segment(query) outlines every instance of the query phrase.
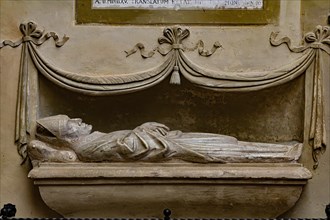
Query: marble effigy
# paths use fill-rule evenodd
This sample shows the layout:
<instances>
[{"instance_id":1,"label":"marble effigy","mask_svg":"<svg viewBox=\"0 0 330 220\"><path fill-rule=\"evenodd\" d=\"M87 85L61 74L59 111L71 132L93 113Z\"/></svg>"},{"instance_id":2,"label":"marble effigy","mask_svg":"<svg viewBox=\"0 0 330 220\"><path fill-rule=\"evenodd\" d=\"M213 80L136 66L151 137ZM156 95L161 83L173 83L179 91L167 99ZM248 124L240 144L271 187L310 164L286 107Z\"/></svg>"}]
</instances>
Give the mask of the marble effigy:
<instances>
[{"instance_id":1,"label":"marble effigy","mask_svg":"<svg viewBox=\"0 0 330 220\"><path fill-rule=\"evenodd\" d=\"M56 115L37 120L37 140L31 141L28 145L28 154L32 161L53 162L73 162L77 161L88 162L132 162L136 161L147 162L161 162L175 160L190 162L211 163L240 163L293 162L298 160L300 156L302 147L301 143L294 142L270 144L266 143L245 142L239 141L234 137L218 134L172 131L166 126L162 124L154 122L148 122L141 125L132 130L126 130L116 131L109 133L103 133L98 131L92 132L92 126L84 123L78 118L72 119L65 115Z\"/></svg>"}]
</instances>

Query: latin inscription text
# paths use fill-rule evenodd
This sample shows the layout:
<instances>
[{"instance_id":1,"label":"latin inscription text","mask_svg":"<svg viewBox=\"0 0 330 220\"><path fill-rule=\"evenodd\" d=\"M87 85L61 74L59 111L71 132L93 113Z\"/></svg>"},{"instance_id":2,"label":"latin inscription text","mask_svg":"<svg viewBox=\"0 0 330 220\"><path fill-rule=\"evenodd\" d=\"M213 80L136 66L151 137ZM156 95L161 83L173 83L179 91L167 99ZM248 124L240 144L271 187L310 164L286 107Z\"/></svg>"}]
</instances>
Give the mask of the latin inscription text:
<instances>
[{"instance_id":1,"label":"latin inscription text","mask_svg":"<svg viewBox=\"0 0 330 220\"><path fill-rule=\"evenodd\" d=\"M128 8L136 9L161 9L176 10L185 9L192 10L197 9L195 10L202 9L245 9L249 10L254 9L262 9L263 5L263 0L92 0L92 9L130 9Z\"/></svg>"}]
</instances>

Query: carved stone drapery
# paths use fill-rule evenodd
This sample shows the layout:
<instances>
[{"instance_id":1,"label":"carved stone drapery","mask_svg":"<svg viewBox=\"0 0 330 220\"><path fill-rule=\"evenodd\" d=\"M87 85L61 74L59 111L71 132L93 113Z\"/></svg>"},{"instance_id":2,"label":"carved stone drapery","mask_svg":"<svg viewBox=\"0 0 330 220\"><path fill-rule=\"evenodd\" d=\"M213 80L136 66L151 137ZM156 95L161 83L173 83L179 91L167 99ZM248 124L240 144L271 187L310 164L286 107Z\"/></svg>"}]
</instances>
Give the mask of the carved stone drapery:
<instances>
[{"instance_id":1,"label":"carved stone drapery","mask_svg":"<svg viewBox=\"0 0 330 220\"><path fill-rule=\"evenodd\" d=\"M323 94L322 85L324 71L321 64L322 60L322 54L330 55L330 28L326 26L317 26L314 32L310 32L305 35L304 40L304 45L296 47L291 46L291 40L287 37L282 38L278 40L274 40L276 39L278 33L272 33L270 39L271 44L274 46L278 46L282 44L286 44L290 51L296 53L300 53L306 51L309 53L314 53L313 60L314 60L313 75L313 87L312 91L313 95L312 102L312 110L310 122L309 134L309 138L310 144L313 148L313 159L315 163L314 168L318 167L318 158L319 154L325 151L326 147L326 132L324 118Z\"/></svg>"},{"instance_id":2,"label":"carved stone drapery","mask_svg":"<svg viewBox=\"0 0 330 220\"><path fill-rule=\"evenodd\" d=\"M62 41L59 41L59 38L57 34L53 32L51 32L44 34L44 31L37 30L37 25L32 22L25 23L27 24L22 23L19 28L23 35L22 39L15 42L8 40L3 41L0 45L0 49L6 46L17 47L22 44L21 59L19 77L18 96L17 101L16 116L15 137L15 141L17 145L19 154L25 159L27 157L27 153L26 146L28 141L27 134L30 134L30 119L28 116L29 108L27 102L27 97L29 92L28 81L28 60L27 62L28 54L28 48L33 45L41 45L50 38L53 38L57 47L62 47L69 38L64 35Z\"/></svg>"},{"instance_id":3,"label":"carved stone drapery","mask_svg":"<svg viewBox=\"0 0 330 220\"><path fill-rule=\"evenodd\" d=\"M214 43L213 47L210 51L205 49L204 48L204 44L202 40L198 41L195 47L189 48L182 44L182 41L190 36L190 31L187 29L182 30L182 28L176 26L171 28L165 28L163 32L163 37L158 38L159 46L149 52L145 52L145 46L141 43L136 44L132 50L126 51L127 57L135 53L139 50L143 58L148 58L152 57L155 53L155 51L159 52L163 56L165 56L171 52L175 60L175 64L170 81L171 84L180 84L179 64L181 56L180 51L191 51L198 50L199 55L206 57L211 56L217 49L221 47L220 43L218 41Z\"/></svg>"},{"instance_id":4,"label":"carved stone drapery","mask_svg":"<svg viewBox=\"0 0 330 220\"><path fill-rule=\"evenodd\" d=\"M178 27L166 28L163 37L159 38L160 46L149 53L145 52L143 44L138 44L131 50L127 52L128 56L140 49L142 56L146 58L152 56L157 51L168 58L163 63L150 70L139 72L114 75L110 74L102 75L74 73L64 71L52 65L43 58L34 45L41 45L46 39L53 37L57 46L61 46L69 39L64 36L63 40L59 41L57 35L52 32L43 36L43 32L36 30L35 23L21 24L21 30L24 38L17 42L5 41L1 43L1 48L7 46L16 47L23 43L22 52L17 110L16 137L20 154L24 157L26 156L25 147L29 130L28 108L26 98L27 94L28 76L27 58L30 57L38 71L51 81L60 86L67 89L89 95L103 95L128 93L148 88L159 83L172 73L171 83L180 84L180 74L193 84L205 88L220 91L250 91L263 89L282 84L292 80L305 73L308 68L314 63L313 104L310 133L313 149L313 157L317 165L317 153L325 149L325 134L323 118L322 95L321 83L323 71L320 65L322 55L329 55L329 27L318 27L314 33L307 33L305 40L306 45L296 48L291 47L290 39L286 37L276 41L277 33L272 33L270 39L271 44L275 47L285 42L292 52L304 52L302 56L292 62L277 69L267 71L241 72L227 72L219 70L210 70L196 64L185 55L185 51L197 49L201 56L211 56L220 45L217 41L210 51L204 49L203 42L199 41L195 48L188 49L182 43L189 35L189 30Z\"/></svg>"}]
</instances>

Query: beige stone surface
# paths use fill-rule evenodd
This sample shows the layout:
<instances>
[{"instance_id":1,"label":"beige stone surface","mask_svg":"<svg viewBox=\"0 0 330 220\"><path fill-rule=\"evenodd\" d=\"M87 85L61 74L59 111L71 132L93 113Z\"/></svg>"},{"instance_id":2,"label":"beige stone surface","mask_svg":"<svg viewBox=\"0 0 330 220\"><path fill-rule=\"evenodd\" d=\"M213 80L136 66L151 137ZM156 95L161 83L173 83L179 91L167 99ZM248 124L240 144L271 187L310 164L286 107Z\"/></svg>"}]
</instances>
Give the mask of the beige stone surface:
<instances>
[{"instance_id":1,"label":"beige stone surface","mask_svg":"<svg viewBox=\"0 0 330 220\"><path fill-rule=\"evenodd\" d=\"M100 97L103 104L96 105L93 97L83 97L74 93L67 94L45 80L41 80L40 86L43 94L40 98L40 117L60 113L66 113L73 116L88 117L88 122L95 124L97 129L108 132L112 130L137 126L140 117L144 122L149 115L144 114L145 110L150 111L152 116L161 118L160 122L178 124L180 129L229 134L250 141L273 141L295 139L303 141L303 87L304 79L300 78L289 84L263 91L244 94L217 94L205 92L207 98L203 99L204 90L195 90L175 88L164 97L170 100L179 93L178 98L166 106L172 110L172 106L180 106L174 110L175 120L164 112L157 115L151 112L154 105L142 105L138 108L130 106L121 99ZM61 37L65 34L71 38L63 48L56 48L50 41L38 48L44 56L57 66L75 72L114 73L133 72L150 68L165 59L160 56L155 56L151 59L145 60L138 55L125 58L124 50L129 49L138 42L143 42L149 50L154 47L164 27L132 26L74 25L74 1L27 1L20 0L16 1L2 0L0 4L0 14L1 40L9 39L14 40L21 37L18 27L21 22L34 21L47 31L56 31ZM281 0L279 25L253 26L242 27L238 26L188 26L192 33L187 43L189 47L202 38L208 47L218 40L224 47L209 58L200 57L197 53L189 53L189 57L197 63L212 69L222 68L229 71L262 70L273 69L299 56L291 53L284 47L272 48L269 43L269 36L272 31L279 31L293 40L293 44L299 44L302 34L300 27L307 33L317 24L325 25L325 19L328 14L328 0L321 0L307 6L312 13L304 13L305 18L301 20L301 6L300 1ZM31 168L27 165L20 166L21 159L17 153L14 138L15 111L20 55L20 48L5 47L0 50L0 92L0 121L1 125L0 132L0 170L0 205L9 202L16 204L19 217L50 217L57 216L42 201L36 188L26 175ZM329 203L330 191L330 153L329 148L320 159L320 164L317 170L313 171L313 179L309 181L296 207L282 216L289 217L324 217L324 206ZM309 146L305 146L301 162L311 170L313 163ZM329 75L324 79L327 111L326 124L330 125L329 106ZM141 92L132 98L147 99L149 103L155 99L153 95L157 89L150 92ZM205 102L216 105L213 111L208 112L209 105L196 105L191 97L199 98L201 103ZM114 117L106 119L94 117L89 114L103 115L108 109ZM113 103L132 110L126 114L117 109L112 109ZM89 104L90 109L85 109L80 104L83 99ZM126 115L132 115L135 121L125 121ZM159 86L166 92L169 87L165 83ZM74 103L76 108L69 108L67 103ZM241 119L247 120L244 124L236 124ZM274 100L267 98L269 94L275 95ZM156 93L158 99L164 93ZM65 97L64 103L58 102ZM77 116L77 109L82 111ZM205 121L208 126L201 126ZM238 114L239 118L232 117ZM206 116L202 120L200 116ZM198 110L196 115L192 114Z\"/></svg>"},{"instance_id":2,"label":"beige stone surface","mask_svg":"<svg viewBox=\"0 0 330 220\"><path fill-rule=\"evenodd\" d=\"M321 156L319 167L314 171L312 167L311 149L308 147L304 147L303 154L301 161L306 167L312 171L313 177L305 188L301 198L295 207L282 216L301 217L320 217L324 216L324 209L325 205L329 204L330 192L330 152L328 147L327 151ZM304 32L311 29L318 24L326 25L328 14L329 16L330 1L314 1L302 0L302 27ZM325 103L324 104L326 112L325 124L330 128L330 79L329 74L326 74L323 81L325 98L324 99ZM328 58L324 64L326 69L330 69L330 62ZM327 142L329 147L330 130L328 128L327 133L328 138Z\"/></svg>"},{"instance_id":3,"label":"beige stone surface","mask_svg":"<svg viewBox=\"0 0 330 220\"><path fill-rule=\"evenodd\" d=\"M39 188L41 196L48 206L67 217L121 217L142 218L146 216L161 218L161 210L168 208L173 209L173 216L180 218L196 217L215 218L219 216L232 218L236 217L265 218L276 217L293 206L300 196L303 187L311 176L309 171L298 164L230 164L218 165L184 164L120 163L108 164L78 163L74 164L44 163L34 169L28 174Z\"/></svg>"}]
</instances>

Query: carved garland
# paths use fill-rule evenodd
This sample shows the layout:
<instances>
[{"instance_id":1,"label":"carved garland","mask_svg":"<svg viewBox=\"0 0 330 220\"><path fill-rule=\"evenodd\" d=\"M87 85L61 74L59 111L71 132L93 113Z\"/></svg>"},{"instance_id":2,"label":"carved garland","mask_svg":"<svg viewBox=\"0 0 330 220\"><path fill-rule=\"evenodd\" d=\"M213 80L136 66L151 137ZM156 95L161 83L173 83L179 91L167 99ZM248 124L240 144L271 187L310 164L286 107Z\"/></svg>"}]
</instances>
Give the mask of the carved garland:
<instances>
[{"instance_id":1,"label":"carved garland","mask_svg":"<svg viewBox=\"0 0 330 220\"><path fill-rule=\"evenodd\" d=\"M270 45L277 46L285 43L292 52L298 53L304 52L302 56L293 62L278 69L269 71L241 72L226 72L219 70L209 70L194 63L185 55L185 51L192 51L198 49L200 56L210 56L221 46L217 41L210 51L204 49L203 41L199 41L194 48L188 48L181 43L190 35L189 30L178 27L166 28L163 34L158 40L160 45L150 52L146 52L143 44L139 43L131 50L126 52L128 57L140 50L142 57L148 58L154 55L156 51L167 58L162 64L150 70L136 73L128 73L116 75L112 74L103 75L85 74L67 72L53 66L42 57L33 45L40 45L51 37L55 40L56 46L61 47L69 38L64 36L61 42L54 31L46 34L36 29L36 24L31 22L19 25L23 35L22 39L14 43L8 40L1 43L0 48L7 46L16 47L23 43L22 50L17 110L16 135L16 141L20 155L26 158L26 145L30 131L29 123L27 99L28 89L28 74L27 59L29 55L38 71L54 83L67 89L89 95L106 95L132 92L148 88L159 83L172 73L170 83L180 84L180 76L184 77L193 84L204 88L221 91L247 91L258 90L282 84L292 80L304 73L314 62L313 100L310 133L310 139L313 150L313 157L316 169L318 162L318 154L324 151L326 146L322 98L322 78L323 72L321 65L323 54L330 55L330 27L317 26L315 31L305 35L304 45L299 47L292 47L290 40L287 36L276 41L277 33L272 33L270 37Z\"/></svg>"}]
</instances>

